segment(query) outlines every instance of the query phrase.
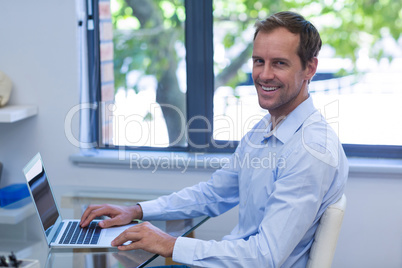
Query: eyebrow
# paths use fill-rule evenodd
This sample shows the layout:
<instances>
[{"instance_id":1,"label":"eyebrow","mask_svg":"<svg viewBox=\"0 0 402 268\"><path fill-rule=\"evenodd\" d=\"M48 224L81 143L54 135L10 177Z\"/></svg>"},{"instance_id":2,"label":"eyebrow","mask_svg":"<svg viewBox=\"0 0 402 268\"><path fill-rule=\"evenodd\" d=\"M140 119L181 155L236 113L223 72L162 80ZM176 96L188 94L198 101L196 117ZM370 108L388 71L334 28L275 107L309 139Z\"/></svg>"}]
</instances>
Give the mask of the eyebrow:
<instances>
[{"instance_id":1,"label":"eyebrow","mask_svg":"<svg viewBox=\"0 0 402 268\"><path fill-rule=\"evenodd\" d=\"M291 61L290 60L286 58L283 58L279 57L277 58L273 58L272 61L282 61L287 63Z\"/></svg>"},{"instance_id":2,"label":"eyebrow","mask_svg":"<svg viewBox=\"0 0 402 268\"><path fill-rule=\"evenodd\" d=\"M288 63L291 61L287 58L280 57L276 57L269 60L274 61L282 61ZM252 55L252 59L262 59L264 58L256 55Z\"/></svg>"}]
</instances>

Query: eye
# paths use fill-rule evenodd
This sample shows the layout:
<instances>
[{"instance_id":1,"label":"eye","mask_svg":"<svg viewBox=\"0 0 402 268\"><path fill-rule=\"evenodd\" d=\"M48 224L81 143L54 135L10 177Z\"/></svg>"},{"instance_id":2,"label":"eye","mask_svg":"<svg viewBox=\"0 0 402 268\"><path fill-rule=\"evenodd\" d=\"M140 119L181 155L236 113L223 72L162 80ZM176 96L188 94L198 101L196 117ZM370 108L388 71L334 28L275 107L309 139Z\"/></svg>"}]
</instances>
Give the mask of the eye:
<instances>
[{"instance_id":1,"label":"eye","mask_svg":"<svg viewBox=\"0 0 402 268\"><path fill-rule=\"evenodd\" d=\"M275 61L273 61L272 65L273 63L273 67L282 68L288 68L289 66L289 62L285 60L281 60L279 59Z\"/></svg>"},{"instance_id":2,"label":"eye","mask_svg":"<svg viewBox=\"0 0 402 268\"><path fill-rule=\"evenodd\" d=\"M254 58L253 61L253 63L259 65L264 64L264 61L262 59L258 58Z\"/></svg>"}]
</instances>

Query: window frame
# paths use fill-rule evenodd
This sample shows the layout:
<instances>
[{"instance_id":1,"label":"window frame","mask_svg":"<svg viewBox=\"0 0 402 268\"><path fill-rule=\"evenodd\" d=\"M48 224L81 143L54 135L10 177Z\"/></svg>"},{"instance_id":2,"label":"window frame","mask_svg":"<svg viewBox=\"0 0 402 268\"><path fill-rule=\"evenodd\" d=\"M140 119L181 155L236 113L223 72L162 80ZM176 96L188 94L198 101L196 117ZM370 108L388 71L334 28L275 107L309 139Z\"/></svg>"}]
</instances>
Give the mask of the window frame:
<instances>
[{"instance_id":1,"label":"window frame","mask_svg":"<svg viewBox=\"0 0 402 268\"><path fill-rule=\"evenodd\" d=\"M185 32L187 87L186 99L187 103L187 120L201 116L208 120L210 131L206 132L208 126L200 122L194 121L186 131L189 142L187 147L172 146L168 147L139 147L106 145L102 144L101 97L100 64L99 16L98 0L87 0L87 17L88 75L89 99L94 108L90 112L89 120L90 140L96 145L94 149L109 149L129 151L160 151L210 153L232 153L240 142L236 141L225 141L213 140L213 97L214 93L213 48L213 0L184 0L186 13ZM402 146L390 145L348 144L342 144L347 157L392 158L402 158ZM89 25L95 25L92 29Z\"/></svg>"}]
</instances>

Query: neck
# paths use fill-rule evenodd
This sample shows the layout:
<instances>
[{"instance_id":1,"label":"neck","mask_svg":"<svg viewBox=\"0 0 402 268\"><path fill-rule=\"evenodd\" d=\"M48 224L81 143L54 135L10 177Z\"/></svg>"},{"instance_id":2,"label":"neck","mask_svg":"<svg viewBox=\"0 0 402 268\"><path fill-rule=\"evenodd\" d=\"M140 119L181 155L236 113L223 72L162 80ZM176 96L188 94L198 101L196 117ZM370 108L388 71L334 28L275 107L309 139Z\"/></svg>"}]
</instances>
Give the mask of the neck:
<instances>
[{"instance_id":1,"label":"neck","mask_svg":"<svg viewBox=\"0 0 402 268\"><path fill-rule=\"evenodd\" d=\"M285 119L286 119L287 115L281 116L277 116L271 115L271 120L272 124L271 131L281 124Z\"/></svg>"},{"instance_id":2,"label":"neck","mask_svg":"<svg viewBox=\"0 0 402 268\"><path fill-rule=\"evenodd\" d=\"M309 93L308 95L307 89L305 93L305 94L300 95L294 100L293 104L288 107L287 109L279 111L280 110L269 111L269 112L271 115L272 129L274 129L295 109L302 103L309 98Z\"/></svg>"}]
</instances>

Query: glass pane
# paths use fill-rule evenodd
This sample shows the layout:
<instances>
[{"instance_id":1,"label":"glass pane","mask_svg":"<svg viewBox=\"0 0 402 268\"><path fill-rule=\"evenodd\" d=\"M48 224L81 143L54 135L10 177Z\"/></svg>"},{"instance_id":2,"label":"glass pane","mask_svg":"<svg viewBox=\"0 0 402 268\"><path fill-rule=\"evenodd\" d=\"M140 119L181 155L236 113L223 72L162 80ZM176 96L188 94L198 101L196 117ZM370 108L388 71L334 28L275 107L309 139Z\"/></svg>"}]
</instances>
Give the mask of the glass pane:
<instances>
[{"instance_id":1,"label":"glass pane","mask_svg":"<svg viewBox=\"0 0 402 268\"><path fill-rule=\"evenodd\" d=\"M139 0L135 1L121 0L99 0L101 64L102 104L102 140L105 145L114 146L149 146L153 147L186 146L185 128L186 116L186 67L185 58L184 35L185 10L183 0Z\"/></svg>"},{"instance_id":2,"label":"glass pane","mask_svg":"<svg viewBox=\"0 0 402 268\"><path fill-rule=\"evenodd\" d=\"M213 101L214 111L214 122L213 139L222 141L229 140L240 140L254 124L264 116L267 112L259 107L256 92L251 77L251 59L254 24L257 18L265 16L267 13L262 10L260 14L251 12L247 5L247 1L234 1L214 0L213 23L214 59L215 88Z\"/></svg>"},{"instance_id":3,"label":"glass pane","mask_svg":"<svg viewBox=\"0 0 402 268\"><path fill-rule=\"evenodd\" d=\"M339 72L341 68L335 66L343 66L352 68L350 61L344 61L331 57L331 53L324 49L319 58L319 68L317 78L310 84L310 91L316 107L320 109L320 111L338 134L342 143L349 144L392 145L402 145L402 107L400 103L402 100L402 92L398 81L397 80L402 72L402 58L395 58L391 63L387 59L383 59L378 62L376 60L367 58L360 58L357 63L362 74L353 74L337 77L335 74ZM320 79L318 75L327 76L326 79Z\"/></svg>"},{"instance_id":4,"label":"glass pane","mask_svg":"<svg viewBox=\"0 0 402 268\"><path fill-rule=\"evenodd\" d=\"M324 45L320 53L318 71L310 85L310 91L315 104L338 134L342 143L357 144L402 145L402 106L398 104L402 99L402 93L397 79L402 72L402 20L400 16L402 1L390 0L388 4L377 3L372 5L354 1L307 1L276 1L238 0L232 1L214 0L214 62L215 84L214 107L214 140L238 140L252 127L254 122L267 113L260 109L251 75L252 68L251 59L252 40L254 32L254 24L257 19L264 19L271 14L284 10L293 10L303 15L319 29Z\"/></svg>"}]
</instances>

